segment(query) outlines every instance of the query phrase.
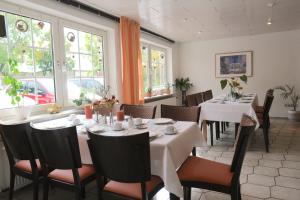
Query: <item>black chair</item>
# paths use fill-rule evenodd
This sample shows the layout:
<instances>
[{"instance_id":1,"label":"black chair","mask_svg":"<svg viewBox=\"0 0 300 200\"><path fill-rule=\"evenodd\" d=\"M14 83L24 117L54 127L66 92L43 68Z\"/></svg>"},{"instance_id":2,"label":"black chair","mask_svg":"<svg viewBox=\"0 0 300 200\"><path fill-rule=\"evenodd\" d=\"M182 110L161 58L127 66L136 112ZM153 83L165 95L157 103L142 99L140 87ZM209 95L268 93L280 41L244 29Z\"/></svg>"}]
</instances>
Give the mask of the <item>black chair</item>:
<instances>
[{"instance_id":1,"label":"black chair","mask_svg":"<svg viewBox=\"0 0 300 200\"><path fill-rule=\"evenodd\" d=\"M160 189L164 187L163 181L157 176L151 175L150 155L149 132L128 136L109 136L97 135L90 133L90 139L88 142L93 162L96 169L98 188L98 199L113 199L111 200L122 199L126 200L133 199L151 199ZM109 179L109 182L103 181Z\"/></svg>"},{"instance_id":2,"label":"black chair","mask_svg":"<svg viewBox=\"0 0 300 200\"><path fill-rule=\"evenodd\" d=\"M163 105L162 103L161 108L161 117L166 118L170 118L176 121L189 121L196 122L198 125L199 123L200 112L201 108L197 106L189 107L179 106L167 105ZM196 148L194 147L193 146L192 153L195 157L196 155Z\"/></svg>"},{"instance_id":3,"label":"black chair","mask_svg":"<svg viewBox=\"0 0 300 200\"><path fill-rule=\"evenodd\" d=\"M23 124L13 125L0 125L0 131L1 135L7 154L9 162L10 170L10 183L9 196L9 200L13 199L15 176L17 175L33 181L33 199L36 200L38 199L39 182L42 177L41 166L37 156L35 156L33 147L30 138L30 126L28 122Z\"/></svg>"},{"instance_id":4,"label":"black chair","mask_svg":"<svg viewBox=\"0 0 300 200\"><path fill-rule=\"evenodd\" d=\"M260 127L263 131L265 144L266 152L269 152L269 134L270 122L269 113L273 102L274 96L268 94L266 99L263 111L263 113L256 113L259 121Z\"/></svg>"},{"instance_id":5,"label":"black chair","mask_svg":"<svg viewBox=\"0 0 300 200\"><path fill-rule=\"evenodd\" d=\"M76 127L71 127L59 129L53 129L45 130L37 129L32 126L33 138L36 144L39 157L42 164L43 169L44 173L44 200L48 200L48 195L49 185L56 186L75 191L75 199L79 200L85 197L85 185L89 183L95 179L95 171L92 165L82 165L81 160L76 129Z\"/></svg>"},{"instance_id":6,"label":"black chair","mask_svg":"<svg viewBox=\"0 0 300 200\"><path fill-rule=\"evenodd\" d=\"M200 93L196 93L195 95L197 104L198 106L199 104L204 102L203 95L203 93L201 92Z\"/></svg>"},{"instance_id":7,"label":"black chair","mask_svg":"<svg viewBox=\"0 0 300 200\"><path fill-rule=\"evenodd\" d=\"M234 155L231 166L221 163L204 159L203 158L191 156L185 161L178 171L178 175L184 190L184 200L191 200L191 188L199 188L211 190L228 194L230 194L232 200L241 200L240 184L239 179L241 170L247 147L249 142L249 138L255 130L256 123L250 116L244 115L241 121L240 131L235 149Z\"/></svg>"},{"instance_id":8,"label":"black chair","mask_svg":"<svg viewBox=\"0 0 300 200\"><path fill-rule=\"evenodd\" d=\"M135 118L153 119L155 118L156 110L157 107L155 106L137 105L123 104L122 104L120 109L123 110L125 115L129 115Z\"/></svg>"},{"instance_id":9,"label":"black chair","mask_svg":"<svg viewBox=\"0 0 300 200\"><path fill-rule=\"evenodd\" d=\"M256 106L255 108L255 112L258 113L263 113L264 111L264 107L266 106L267 98L268 95L273 95L274 93L274 89L268 89L266 93L263 106Z\"/></svg>"},{"instance_id":10,"label":"black chair","mask_svg":"<svg viewBox=\"0 0 300 200\"><path fill-rule=\"evenodd\" d=\"M203 100L206 101L207 101L213 98L213 95L212 90L208 90L204 92L203 93Z\"/></svg>"}]
</instances>

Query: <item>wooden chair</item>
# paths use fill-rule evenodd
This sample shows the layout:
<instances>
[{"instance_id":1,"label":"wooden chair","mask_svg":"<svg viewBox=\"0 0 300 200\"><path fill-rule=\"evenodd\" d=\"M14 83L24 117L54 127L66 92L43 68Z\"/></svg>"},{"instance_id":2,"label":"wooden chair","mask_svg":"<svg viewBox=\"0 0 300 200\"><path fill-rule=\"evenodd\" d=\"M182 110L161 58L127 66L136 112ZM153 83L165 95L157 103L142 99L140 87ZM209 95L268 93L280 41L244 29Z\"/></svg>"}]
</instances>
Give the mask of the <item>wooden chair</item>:
<instances>
[{"instance_id":1,"label":"wooden chair","mask_svg":"<svg viewBox=\"0 0 300 200\"><path fill-rule=\"evenodd\" d=\"M176 121L189 121L196 122L198 125L199 123L200 111L201 108L197 106L189 107L179 106L167 105L163 105L162 103L161 108L161 117L166 118L170 118ZM196 155L196 148L194 147L193 146L192 153L195 157Z\"/></svg>"},{"instance_id":2,"label":"wooden chair","mask_svg":"<svg viewBox=\"0 0 300 200\"><path fill-rule=\"evenodd\" d=\"M263 129L264 138L266 150L266 152L269 152L269 133L270 123L269 112L271 108L273 102L274 96L268 94L266 99L263 111L263 113L256 113L259 121L260 127L261 128Z\"/></svg>"},{"instance_id":3,"label":"wooden chair","mask_svg":"<svg viewBox=\"0 0 300 200\"><path fill-rule=\"evenodd\" d=\"M41 166L39 160L35 154L34 149L30 140L30 127L29 123L22 123L24 124L10 125L0 125L0 131L1 135L7 154L9 162L10 170L10 181L9 196L9 200L13 199L15 176L17 175L22 177L33 181L33 199L36 200L38 199L39 182L41 180L42 176Z\"/></svg>"},{"instance_id":4,"label":"wooden chair","mask_svg":"<svg viewBox=\"0 0 300 200\"><path fill-rule=\"evenodd\" d=\"M178 171L178 175L184 190L184 200L191 200L191 187L211 190L228 194L230 194L232 200L241 200L240 184L239 179L242 166L248 144L250 135L255 131L256 122L250 117L246 115L242 116L240 131L235 149L234 155L231 166L229 165L197 157L192 156L187 159L183 164Z\"/></svg>"},{"instance_id":5,"label":"wooden chair","mask_svg":"<svg viewBox=\"0 0 300 200\"><path fill-rule=\"evenodd\" d=\"M186 98L186 106L190 106L188 107L193 106L198 106L196 96L195 94L190 94L192 95L187 95Z\"/></svg>"},{"instance_id":6,"label":"wooden chair","mask_svg":"<svg viewBox=\"0 0 300 200\"><path fill-rule=\"evenodd\" d=\"M255 108L255 112L258 113L263 113L264 109L265 105L266 107L267 96L269 95L273 95L274 93L274 89L270 89L268 90L267 91L265 97L263 106L256 106Z\"/></svg>"},{"instance_id":7,"label":"wooden chair","mask_svg":"<svg viewBox=\"0 0 300 200\"><path fill-rule=\"evenodd\" d=\"M204 92L203 93L203 100L206 101L207 101L213 98L213 95L212 90L208 90Z\"/></svg>"},{"instance_id":8,"label":"wooden chair","mask_svg":"<svg viewBox=\"0 0 300 200\"><path fill-rule=\"evenodd\" d=\"M155 106L136 105L124 104L122 104L120 109L123 110L125 115L129 115L133 117L134 118L154 119L155 118L156 110L157 107Z\"/></svg>"},{"instance_id":9,"label":"wooden chair","mask_svg":"<svg viewBox=\"0 0 300 200\"><path fill-rule=\"evenodd\" d=\"M203 94L201 91L200 93L196 93L195 95L196 97L197 105L199 105L199 104L204 102L203 95Z\"/></svg>"},{"instance_id":10,"label":"wooden chair","mask_svg":"<svg viewBox=\"0 0 300 200\"><path fill-rule=\"evenodd\" d=\"M40 158L44 172L44 200L48 199L49 184L55 186L75 191L75 199L79 200L85 197L85 185L89 183L95 179L95 171L92 165L82 165L81 160L76 129L76 127L71 127L59 129L53 129L45 130L37 129L33 127L32 129L33 133L33 138L37 146L38 154Z\"/></svg>"},{"instance_id":11,"label":"wooden chair","mask_svg":"<svg viewBox=\"0 0 300 200\"><path fill-rule=\"evenodd\" d=\"M98 199L122 199L126 200L133 199L151 199L160 189L164 187L164 184L160 177L151 175L150 153L149 132L128 136L109 136L97 135L90 133L90 139L88 143L94 165L96 169L98 189ZM107 179L111 180L106 183L106 181Z\"/></svg>"}]
</instances>

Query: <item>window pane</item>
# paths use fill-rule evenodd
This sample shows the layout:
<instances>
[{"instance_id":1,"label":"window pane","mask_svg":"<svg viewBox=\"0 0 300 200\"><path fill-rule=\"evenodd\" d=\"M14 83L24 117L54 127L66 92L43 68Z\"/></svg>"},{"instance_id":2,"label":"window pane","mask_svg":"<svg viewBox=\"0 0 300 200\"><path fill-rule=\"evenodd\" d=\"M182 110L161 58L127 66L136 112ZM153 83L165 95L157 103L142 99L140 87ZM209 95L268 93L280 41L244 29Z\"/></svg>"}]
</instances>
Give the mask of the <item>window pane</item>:
<instances>
[{"instance_id":1,"label":"window pane","mask_svg":"<svg viewBox=\"0 0 300 200\"><path fill-rule=\"evenodd\" d=\"M152 85L154 88L157 87L163 87L166 83L165 72L166 68L165 61L165 53L161 51L152 49L151 52L151 59L152 81Z\"/></svg>"},{"instance_id":2,"label":"window pane","mask_svg":"<svg viewBox=\"0 0 300 200\"><path fill-rule=\"evenodd\" d=\"M75 46L76 40L71 41L65 36L66 63L68 73L68 99L71 100L78 99L81 93L84 93L85 97L91 100L99 99L100 89L104 84L104 78L103 41L103 37L89 33L67 28L64 29L65 34L70 30L75 33L79 36L79 48L76 49Z\"/></svg>"},{"instance_id":3,"label":"window pane","mask_svg":"<svg viewBox=\"0 0 300 200\"><path fill-rule=\"evenodd\" d=\"M144 84L144 88L145 92L150 86L149 83L149 63L148 56L149 58L148 52L148 48L146 46L142 46L142 64L143 76Z\"/></svg>"},{"instance_id":4,"label":"window pane","mask_svg":"<svg viewBox=\"0 0 300 200\"><path fill-rule=\"evenodd\" d=\"M1 99L0 104L0 108L10 108L18 105L13 105L10 97L7 92L11 89L12 85L4 85L3 79L6 73L14 77L21 82L22 86L18 91L19 96L23 97L19 104L24 105L42 104L55 102L55 95L52 48L51 27L50 23L8 13L5 13L5 18L8 29L7 38L0 38L0 93ZM9 57L17 62L17 68L19 73L14 74L8 65L8 61Z\"/></svg>"},{"instance_id":5,"label":"window pane","mask_svg":"<svg viewBox=\"0 0 300 200\"><path fill-rule=\"evenodd\" d=\"M65 51L68 52L78 52L78 31L77 31L73 29L68 28L64 28L64 32L65 40L64 38L65 44Z\"/></svg>"},{"instance_id":6,"label":"window pane","mask_svg":"<svg viewBox=\"0 0 300 200\"><path fill-rule=\"evenodd\" d=\"M51 48L51 27L49 23L41 21L36 20L32 20L32 26L34 45L35 47L46 48Z\"/></svg>"}]
</instances>

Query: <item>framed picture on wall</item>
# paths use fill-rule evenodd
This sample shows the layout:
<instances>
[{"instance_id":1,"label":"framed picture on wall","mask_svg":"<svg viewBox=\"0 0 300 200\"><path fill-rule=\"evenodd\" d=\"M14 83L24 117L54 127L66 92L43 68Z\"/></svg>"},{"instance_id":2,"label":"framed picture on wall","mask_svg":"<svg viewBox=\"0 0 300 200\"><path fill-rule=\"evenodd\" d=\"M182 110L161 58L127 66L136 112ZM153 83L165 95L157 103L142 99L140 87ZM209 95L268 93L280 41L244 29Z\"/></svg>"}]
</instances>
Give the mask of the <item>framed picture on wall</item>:
<instances>
[{"instance_id":1,"label":"framed picture on wall","mask_svg":"<svg viewBox=\"0 0 300 200\"><path fill-rule=\"evenodd\" d=\"M238 76L244 75L248 76L252 76L252 60L253 52L251 51L240 51L242 52L221 53L215 55L215 71L216 77L224 78Z\"/></svg>"}]
</instances>

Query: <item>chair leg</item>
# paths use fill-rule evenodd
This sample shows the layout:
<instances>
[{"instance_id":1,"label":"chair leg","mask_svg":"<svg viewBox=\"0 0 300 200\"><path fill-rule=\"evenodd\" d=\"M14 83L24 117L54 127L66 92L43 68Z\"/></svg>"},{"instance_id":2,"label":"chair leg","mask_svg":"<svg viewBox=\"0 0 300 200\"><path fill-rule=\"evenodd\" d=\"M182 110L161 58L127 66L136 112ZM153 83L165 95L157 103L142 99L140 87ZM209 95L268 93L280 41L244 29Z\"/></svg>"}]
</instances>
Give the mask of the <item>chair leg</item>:
<instances>
[{"instance_id":1,"label":"chair leg","mask_svg":"<svg viewBox=\"0 0 300 200\"><path fill-rule=\"evenodd\" d=\"M184 200L191 200L191 188L189 187L183 187L184 193Z\"/></svg>"},{"instance_id":2,"label":"chair leg","mask_svg":"<svg viewBox=\"0 0 300 200\"><path fill-rule=\"evenodd\" d=\"M220 139L220 122L215 122L216 132L216 139Z\"/></svg>"},{"instance_id":3,"label":"chair leg","mask_svg":"<svg viewBox=\"0 0 300 200\"><path fill-rule=\"evenodd\" d=\"M269 152L269 141L268 130L267 126L263 126L263 131L265 144L266 152Z\"/></svg>"},{"instance_id":4,"label":"chair leg","mask_svg":"<svg viewBox=\"0 0 300 200\"><path fill-rule=\"evenodd\" d=\"M239 123L235 123L235 139L236 139L238 132L238 131L240 124Z\"/></svg>"},{"instance_id":5,"label":"chair leg","mask_svg":"<svg viewBox=\"0 0 300 200\"><path fill-rule=\"evenodd\" d=\"M242 200L241 195L241 188L239 183L238 188L238 200Z\"/></svg>"},{"instance_id":6,"label":"chair leg","mask_svg":"<svg viewBox=\"0 0 300 200\"><path fill-rule=\"evenodd\" d=\"M82 196L82 189L79 185L79 187L74 186L76 187L75 196L75 200L82 200L83 199Z\"/></svg>"},{"instance_id":7,"label":"chair leg","mask_svg":"<svg viewBox=\"0 0 300 200\"><path fill-rule=\"evenodd\" d=\"M84 200L85 197L85 193L86 195L85 189L84 185L83 187L82 185L81 191L81 195Z\"/></svg>"},{"instance_id":8,"label":"chair leg","mask_svg":"<svg viewBox=\"0 0 300 200\"><path fill-rule=\"evenodd\" d=\"M12 200L13 198L14 188L15 178L15 174L12 169L10 172L10 181L9 196L9 200Z\"/></svg>"},{"instance_id":9,"label":"chair leg","mask_svg":"<svg viewBox=\"0 0 300 200\"><path fill-rule=\"evenodd\" d=\"M196 147L193 147L192 151L192 155L195 156L196 156Z\"/></svg>"},{"instance_id":10,"label":"chair leg","mask_svg":"<svg viewBox=\"0 0 300 200\"><path fill-rule=\"evenodd\" d=\"M33 182L33 198L34 200L38 200L39 194L39 182L38 177L36 177Z\"/></svg>"},{"instance_id":11,"label":"chair leg","mask_svg":"<svg viewBox=\"0 0 300 200\"><path fill-rule=\"evenodd\" d=\"M214 125L210 124L210 130L211 142L211 146L213 146L213 126Z\"/></svg>"},{"instance_id":12,"label":"chair leg","mask_svg":"<svg viewBox=\"0 0 300 200\"><path fill-rule=\"evenodd\" d=\"M49 182L47 178L44 178L43 183L43 200L48 200L49 186Z\"/></svg>"}]
</instances>

